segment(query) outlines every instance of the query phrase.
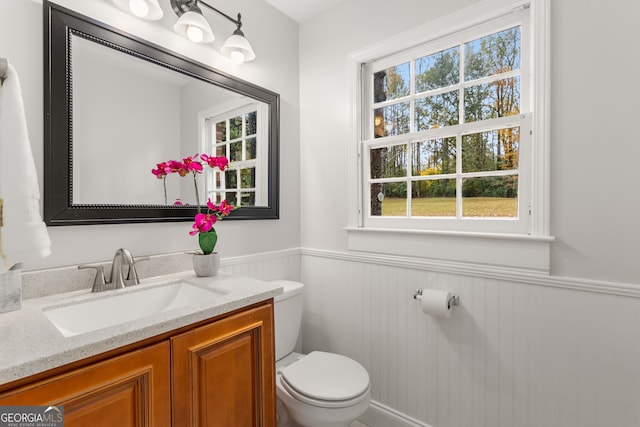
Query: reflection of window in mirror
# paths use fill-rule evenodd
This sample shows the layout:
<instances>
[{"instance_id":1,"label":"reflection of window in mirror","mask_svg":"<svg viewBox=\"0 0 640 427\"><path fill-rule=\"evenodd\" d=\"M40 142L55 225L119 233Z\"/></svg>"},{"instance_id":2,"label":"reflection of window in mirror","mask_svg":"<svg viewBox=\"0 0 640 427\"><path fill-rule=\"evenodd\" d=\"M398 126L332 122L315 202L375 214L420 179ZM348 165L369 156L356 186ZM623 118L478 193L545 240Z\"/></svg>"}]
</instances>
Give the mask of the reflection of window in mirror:
<instances>
[{"instance_id":1,"label":"reflection of window in mirror","mask_svg":"<svg viewBox=\"0 0 640 427\"><path fill-rule=\"evenodd\" d=\"M267 120L267 111L263 103L252 103L239 106L233 106L228 103L226 111L216 108L217 112L212 114L201 114L204 131L204 143L203 152L217 156L226 156L229 160L229 164L225 171L213 170L208 170L205 178L206 196L216 203L225 200L235 206L264 206L267 201L267 147L268 137L266 124Z\"/></svg>"}]
</instances>

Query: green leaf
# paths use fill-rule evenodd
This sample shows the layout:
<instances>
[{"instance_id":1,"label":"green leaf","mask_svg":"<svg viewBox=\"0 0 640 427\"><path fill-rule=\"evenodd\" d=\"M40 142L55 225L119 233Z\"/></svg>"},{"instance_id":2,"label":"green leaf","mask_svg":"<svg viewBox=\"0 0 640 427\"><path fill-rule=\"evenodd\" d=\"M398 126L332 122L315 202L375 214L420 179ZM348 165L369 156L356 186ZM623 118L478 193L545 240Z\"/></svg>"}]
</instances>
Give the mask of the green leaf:
<instances>
[{"instance_id":1,"label":"green leaf","mask_svg":"<svg viewBox=\"0 0 640 427\"><path fill-rule=\"evenodd\" d=\"M205 233L201 232L199 234L199 245L204 255L211 254L214 250L215 246L217 242L217 233L213 230Z\"/></svg>"}]
</instances>

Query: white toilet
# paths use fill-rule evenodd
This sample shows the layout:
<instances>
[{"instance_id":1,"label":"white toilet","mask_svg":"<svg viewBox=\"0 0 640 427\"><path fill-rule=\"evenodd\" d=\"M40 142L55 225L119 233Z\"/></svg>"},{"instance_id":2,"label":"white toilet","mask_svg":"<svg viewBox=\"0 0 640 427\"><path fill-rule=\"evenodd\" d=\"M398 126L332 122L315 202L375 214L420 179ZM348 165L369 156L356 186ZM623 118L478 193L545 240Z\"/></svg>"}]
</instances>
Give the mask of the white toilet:
<instances>
[{"instance_id":1,"label":"white toilet","mask_svg":"<svg viewBox=\"0 0 640 427\"><path fill-rule=\"evenodd\" d=\"M362 415L368 408L371 396L369 376L366 370L357 362L347 357L337 354L315 351L305 355L293 352L301 325L303 299L303 283L282 280L274 282L284 288L284 293L275 298L276 383L278 427L300 426L307 427L345 427Z\"/></svg>"}]
</instances>

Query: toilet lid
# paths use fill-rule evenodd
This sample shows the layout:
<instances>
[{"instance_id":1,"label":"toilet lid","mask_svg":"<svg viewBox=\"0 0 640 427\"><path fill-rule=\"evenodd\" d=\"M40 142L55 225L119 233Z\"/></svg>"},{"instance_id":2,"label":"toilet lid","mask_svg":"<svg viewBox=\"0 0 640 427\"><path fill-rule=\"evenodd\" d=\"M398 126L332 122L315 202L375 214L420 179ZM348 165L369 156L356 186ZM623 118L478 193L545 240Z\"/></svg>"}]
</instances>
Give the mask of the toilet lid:
<instances>
[{"instance_id":1,"label":"toilet lid","mask_svg":"<svg viewBox=\"0 0 640 427\"><path fill-rule=\"evenodd\" d=\"M299 394L316 400L333 401L342 401L355 398L366 392L369 386L369 377L367 372L359 363L345 356L318 351L314 351L292 364L282 369L281 374L284 381Z\"/></svg>"}]
</instances>

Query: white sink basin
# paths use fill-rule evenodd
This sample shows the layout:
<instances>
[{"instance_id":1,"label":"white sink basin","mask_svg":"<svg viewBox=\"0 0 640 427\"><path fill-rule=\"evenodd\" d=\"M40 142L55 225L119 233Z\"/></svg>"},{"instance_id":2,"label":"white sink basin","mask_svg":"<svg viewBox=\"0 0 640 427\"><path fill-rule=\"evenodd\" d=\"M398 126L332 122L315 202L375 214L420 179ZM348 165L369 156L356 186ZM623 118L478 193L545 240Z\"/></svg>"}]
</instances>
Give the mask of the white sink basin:
<instances>
[{"instance_id":1,"label":"white sink basin","mask_svg":"<svg viewBox=\"0 0 640 427\"><path fill-rule=\"evenodd\" d=\"M212 302L218 296L215 292L183 282L178 282L165 285L137 290L112 291L111 295L59 307L43 309L44 314L65 337L69 337L136 320L172 310L192 305L198 305L204 302Z\"/></svg>"}]
</instances>

